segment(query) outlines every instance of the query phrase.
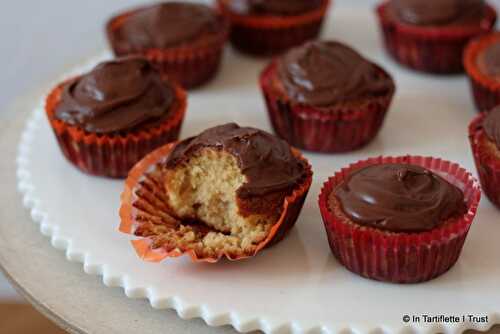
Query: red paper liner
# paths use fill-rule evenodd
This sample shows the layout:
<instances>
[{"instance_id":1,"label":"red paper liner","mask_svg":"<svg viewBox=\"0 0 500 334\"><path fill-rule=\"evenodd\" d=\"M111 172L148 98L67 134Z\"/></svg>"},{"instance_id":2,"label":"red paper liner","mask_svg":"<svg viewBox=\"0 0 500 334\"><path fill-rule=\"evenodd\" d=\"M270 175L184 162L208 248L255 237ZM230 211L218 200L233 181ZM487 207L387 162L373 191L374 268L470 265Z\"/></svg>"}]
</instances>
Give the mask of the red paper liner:
<instances>
[{"instance_id":1,"label":"red paper liner","mask_svg":"<svg viewBox=\"0 0 500 334\"><path fill-rule=\"evenodd\" d=\"M475 102L478 111L488 111L500 104L500 83L484 74L483 74L478 67L477 62L478 55L489 46L500 41L500 32L485 35L472 41L468 44L464 54L464 65L469 79Z\"/></svg>"},{"instance_id":2,"label":"red paper liner","mask_svg":"<svg viewBox=\"0 0 500 334\"><path fill-rule=\"evenodd\" d=\"M469 137L474 158L482 188L484 192L493 204L500 208L500 152L495 153L494 149L488 144L491 142L487 136L482 126L482 125L487 113L480 113L471 123L469 127Z\"/></svg>"},{"instance_id":3,"label":"red paper liner","mask_svg":"<svg viewBox=\"0 0 500 334\"><path fill-rule=\"evenodd\" d=\"M380 157L358 162L338 172L325 183L319 197L319 204L331 249L335 257L349 270L364 277L376 280L395 283L416 283L430 280L448 271L456 262L460 254L470 227L476 214L480 199L481 193L479 185L472 175L455 163L430 157L412 156ZM467 212L463 217L450 220L442 226L427 232L417 233L391 233L368 227L364 227L349 221L344 217L339 217L330 210L328 203L328 197L335 187L344 181L353 172L367 166L388 163L397 163L418 165L431 170L437 173L464 191Z\"/></svg>"},{"instance_id":4,"label":"red paper liner","mask_svg":"<svg viewBox=\"0 0 500 334\"><path fill-rule=\"evenodd\" d=\"M159 165L163 163L177 143L172 143L158 149L147 156L132 169L125 183L125 189L121 197L120 218L121 216L120 232L134 235L139 228L149 222L164 224L168 224L168 202L160 196L166 191L162 183L154 179L152 175L159 170ZM186 254L195 262L202 262L215 263L224 257L232 261L240 260L254 256L264 248L269 247L282 240L295 224L300 212L312 182L312 174L311 167L298 151L293 149L294 155L306 162L308 170L308 176L305 181L296 188L293 193L285 198L282 214L279 219L271 229L267 238L258 245L253 253L245 254L231 254L220 251L216 256L209 257L198 254L192 249L181 249L169 242L155 249L152 238L144 238L132 241L132 245L141 259L151 262L159 262L167 258L178 257Z\"/></svg>"},{"instance_id":5,"label":"red paper liner","mask_svg":"<svg viewBox=\"0 0 500 334\"><path fill-rule=\"evenodd\" d=\"M84 172L92 175L116 178L125 178L132 167L147 154L158 147L178 139L187 107L187 96L184 90L178 86L175 86L176 104L172 107L171 116L157 126L143 130L138 130L125 134L100 134L90 133L77 126L73 126L59 120L54 117L55 108L59 102L63 87L65 83L61 83L47 96L45 108L48 119L61 150L68 161Z\"/></svg>"},{"instance_id":6,"label":"red paper liner","mask_svg":"<svg viewBox=\"0 0 500 334\"><path fill-rule=\"evenodd\" d=\"M283 93L276 91L273 82L276 72L276 62L272 62L261 74L260 83L271 122L276 133L295 147L311 151L329 153L348 152L362 147L372 141L380 130L390 106L395 90L390 91L386 96L375 98L370 98L352 105L341 105L329 108L320 108L291 102ZM377 67L382 75L390 77L382 68Z\"/></svg>"},{"instance_id":7,"label":"red paper liner","mask_svg":"<svg viewBox=\"0 0 500 334\"><path fill-rule=\"evenodd\" d=\"M464 48L471 39L482 34L487 33L493 29L496 22L497 16L495 9L491 6L487 6L486 14L481 24L477 26L449 27L424 27L406 24L396 19L387 13L387 9L390 1L386 1L377 7L377 12L382 30L387 51L397 61L402 64L419 71L441 74L458 73L463 72L463 66L462 57Z\"/></svg>"},{"instance_id":8,"label":"red paper liner","mask_svg":"<svg viewBox=\"0 0 500 334\"><path fill-rule=\"evenodd\" d=\"M227 0L218 0L218 4L221 11L231 22L231 30L230 39L233 46L237 49L245 53L260 56L273 55L284 52L292 47L300 45L309 40L317 38L321 30L325 16L330 4L330 0L323 0L323 4L319 8L301 15L293 16L273 16L241 15L233 12L226 4Z\"/></svg>"},{"instance_id":9,"label":"red paper liner","mask_svg":"<svg viewBox=\"0 0 500 334\"><path fill-rule=\"evenodd\" d=\"M223 18L223 26L220 32L214 36L207 36L200 38L200 40L184 46L162 49L155 48L143 49L132 49L122 44L116 36L116 30L120 28L127 19L139 11L143 10L143 7L138 9L129 11L112 18L108 23L106 29L109 42L116 56L139 55L148 59L162 74L179 83L186 89L190 89L198 87L210 81L215 77L219 70L225 44L229 35L229 23Z\"/></svg>"}]
</instances>

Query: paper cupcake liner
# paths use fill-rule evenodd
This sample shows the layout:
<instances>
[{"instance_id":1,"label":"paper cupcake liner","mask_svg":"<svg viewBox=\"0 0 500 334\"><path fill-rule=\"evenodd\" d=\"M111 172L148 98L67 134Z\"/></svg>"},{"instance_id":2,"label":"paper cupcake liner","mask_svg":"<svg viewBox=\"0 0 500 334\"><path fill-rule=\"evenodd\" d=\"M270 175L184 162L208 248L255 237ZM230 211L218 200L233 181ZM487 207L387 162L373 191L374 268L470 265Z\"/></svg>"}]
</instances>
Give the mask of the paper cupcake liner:
<instances>
[{"instance_id":1,"label":"paper cupcake liner","mask_svg":"<svg viewBox=\"0 0 500 334\"><path fill-rule=\"evenodd\" d=\"M335 257L349 270L364 277L381 281L397 283L416 283L430 280L448 271L456 262L460 254L470 227L476 214L480 199L481 193L479 185L472 175L458 165L444 160L429 157L411 156L401 157L380 157L358 162L338 172L325 183L319 197L319 204L331 249ZM328 205L328 197L335 187L344 181L348 175L361 168L372 165L388 163L398 163L419 165L435 172L460 188L464 192L467 209L467 213L462 217L448 222L442 226L427 232L417 233L390 233L368 227L363 227L336 215L330 209Z\"/></svg>"},{"instance_id":2,"label":"paper cupcake liner","mask_svg":"<svg viewBox=\"0 0 500 334\"><path fill-rule=\"evenodd\" d=\"M176 87L176 101L175 110L171 111L172 115L158 126L143 130L139 130L124 134L101 134L89 133L78 127L70 125L54 118L54 113L62 92L64 83L55 88L47 97L45 108L48 119L61 150L68 161L84 172L92 175L116 178L125 178L132 167L147 154L158 147L178 139L187 106L187 95L180 87Z\"/></svg>"},{"instance_id":3,"label":"paper cupcake liner","mask_svg":"<svg viewBox=\"0 0 500 334\"><path fill-rule=\"evenodd\" d=\"M478 38L469 43L464 53L464 64L470 83L476 106L478 111L488 111L500 104L500 83L484 74L480 71L477 65L477 58L480 52L493 43L500 42L500 33L491 33Z\"/></svg>"},{"instance_id":4,"label":"paper cupcake liner","mask_svg":"<svg viewBox=\"0 0 500 334\"><path fill-rule=\"evenodd\" d=\"M219 70L223 54L225 44L229 35L229 23L224 20L223 27L217 36L212 37L184 46L165 49L133 49L127 48L120 44L115 37L116 30L132 15L141 9L126 12L111 19L108 23L106 28L107 32L108 40L116 56L137 55L141 55L150 61L162 74L179 83L186 89L190 89L198 87L210 81L215 77Z\"/></svg>"},{"instance_id":5,"label":"paper cupcake liner","mask_svg":"<svg viewBox=\"0 0 500 334\"><path fill-rule=\"evenodd\" d=\"M120 232L133 235L147 224L176 226L171 223L176 220L169 215L169 209L162 180L160 165L165 162L169 154L175 146L175 142L160 148L148 155L132 169L125 183L125 189L121 197L120 218L121 216ZM155 244L154 235L132 241L132 245L141 259L151 262L159 262L167 258L176 257L187 255L195 262L202 262L215 263L224 258L234 261L252 257L264 248L269 247L282 240L295 224L300 212L312 182L311 166L307 164L309 170L307 179L294 190L292 194L286 197L283 206L283 210L279 219L271 229L267 238L257 245L256 250L251 253L227 253L220 251L214 256L206 256L202 254L197 254L194 249L183 249L170 240L160 244ZM298 151L294 149L293 153L299 158L307 162Z\"/></svg>"},{"instance_id":6,"label":"paper cupcake liner","mask_svg":"<svg viewBox=\"0 0 500 334\"><path fill-rule=\"evenodd\" d=\"M288 100L282 93L277 93L272 83L276 70L276 63L272 63L261 73L260 83L271 122L276 133L295 147L311 151L329 153L348 152L362 147L370 142L375 138L382 126L393 97L394 91L389 92L387 96L360 101L356 106L343 106L328 108L319 108L298 104ZM383 69L379 68L382 75L389 76Z\"/></svg>"},{"instance_id":7,"label":"paper cupcake liner","mask_svg":"<svg viewBox=\"0 0 500 334\"><path fill-rule=\"evenodd\" d=\"M330 4L330 0L324 0L322 6L315 10L301 15L284 17L282 16L272 16L240 15L233 12L227 7L224 0L218 0L219 7L222 13L228 18L231 23L231 30L230 39L233 46L237 49L245 53L260 56L273 55L281 53L295 46L300 45L309 40L314 39L318 36L321 30L325 16Z\"/></svg>"},{"instance_id":8,"label":"paper cupcake liner","mask_svg":"<svg viewBox=\"0 0 500 334\"><path fill-rule=\"evenodd\" d=\"M485 17L479 27L450 27L430 28L408 25L398 21L387 14L387 9L389 2L386 1L377 8L377 12L384 38L387 51L395 60L402 64L419 71L441 74L458 73L463 72L463 66L462 57L464 48L471 39L482 34L487 33L492 30L496 22L497 16L495 9L488 5Z\"/></svg>"},{"instance_id":9,"label":"paper cupcake liner","mask_svg":"<svg viewBox=\"0 0 500 334\"><path fill-rule=\"evenodd\" d=\"M486 113L482 113L472 121L469 127L469 137L474 158L482 188L490 201L500 209L500 158L493 153L492 149L484 146L489 141L482 127L483 122L486 116Z\"/></svg>"}]
</instances>

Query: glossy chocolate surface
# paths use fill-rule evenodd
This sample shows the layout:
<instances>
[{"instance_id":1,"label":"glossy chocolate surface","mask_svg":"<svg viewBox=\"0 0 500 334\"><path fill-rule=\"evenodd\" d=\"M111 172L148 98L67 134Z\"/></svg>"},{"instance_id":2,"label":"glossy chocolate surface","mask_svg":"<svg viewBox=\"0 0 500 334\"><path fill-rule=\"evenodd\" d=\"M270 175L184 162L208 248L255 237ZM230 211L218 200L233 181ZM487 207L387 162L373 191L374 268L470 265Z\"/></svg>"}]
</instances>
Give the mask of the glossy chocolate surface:
<instances>
[{"instance_id":1,"label":"glossy chocolate surface","mask_svg":"<svg viewBox=\"0 0 500 334\"><path fill-rule=\"evenodd\" d=\"M131 57L101 63L90 72L64 84L60 101L55 110L54 116L55 118L71 125L80 127L89 132L98 133L110 133L133 130L141 126L153 126L162 121L170 115L170 110L175 98L174 89L162 79L160 75L146 60L141 58Z\"/></svg>"},{"instance_id":2,"label":"glossy chocolate surface","mask_svg":"<svg viewBox=\"0 0 500 334\"><path fill-rule=\"evenodd\" d=\"M119 42L128 46L129 49L169 48L183 45L192 42L203 35L217 33L223 26L222 20L213 9L205 5L181 2L167 2L138 10L129 16L115 33Z\"/></svg>"},{"instance_id":3,"label":"glossy chocolate surface","mask_svg":"<svg viewBox=\"0 0 500 334\"><path fill-rule=\"evenodd\" d=\"M332 41L312 41L302 46L291 50L278 61L278 76L287 94L293 101L314 106L325 107L339 103L362 100L366 98L383 96L394 91L395 87L392 78L382 74L381 70L375 65L364 58L353 49L341 43Z\"/></svg>"},{"instance_id":4,"label":"glossy chocolate surface","mask_svg":"<svg viewBox=\"0 0 500 334\"><path fill-rule=\"evenodd\" d=\"M319 8L323 4L323 0L231 0L227 2L227 6L234 12L241 15L267 15L290 16L303 14Z\"/></svg>"},{"instance_id":5,"label":"glossy chocolate surface","mask_svg":"<svg viewBox=\"0 0 500 334\"><path fill-rule=\"evenodd\" d=\"M351 175L333 191L330 197L330 205L334 205L335 199L340 204L341 208L348 218L358 224L392 232L422 232L431 230L439 226L449 219L462 213L464 209L464 196L461 190L436 174L419 166L400 164L382 164L367 167L357 171Z\"/></svg>"},{"instance_id":6,"label":"glossy chocolate surface","mask_svg":"<svg viewBox=\"0 0 500 334\"><path fill-rule=\"evenodd\" d=\"M486 9L486 4L484 0L392 0L390 5L396 16L403 22L414 25L427 26L460 25L475 23L479 23L484 16Z\"/></svg>"}]
</instances>

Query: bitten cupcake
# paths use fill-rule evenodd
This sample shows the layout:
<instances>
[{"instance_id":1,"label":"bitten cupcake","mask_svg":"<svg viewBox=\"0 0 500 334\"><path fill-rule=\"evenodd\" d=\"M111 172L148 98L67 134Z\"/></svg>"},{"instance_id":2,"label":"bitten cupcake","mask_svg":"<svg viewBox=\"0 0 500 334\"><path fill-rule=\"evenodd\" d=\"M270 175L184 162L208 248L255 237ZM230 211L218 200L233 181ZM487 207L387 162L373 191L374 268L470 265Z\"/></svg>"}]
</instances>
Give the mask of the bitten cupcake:
<instances>
[{"instance_id":1,"label":"bitten cupcake","mask_svg":"<svg viewBox=\"0 0 500 334\"><path fill-rule=\"evenodd\" d=\"M229 23L216 11L206 5L180 2L167 2L125 12L111 19L107 25L107 33L110 44L116 55L141 55L149 59L162 73L179 82L186 88L193 88L201 85L212 79L219 69L225 43L229 33Z\"/></svg>"},{"instance_id":2,"label":"bitten cupcake","mask_svg":"<svg viewBox=\"0 0 500 334\"><path fill-rule=\"evenodd\" d=\"M462 59L463 51L468 41L475 37L488 32L494 28L497 16L495 9L487 4L484 0L434 0L430 1L414 0L389 0L382 3L377 10L388 53L398 62L413 69L421 71L442 74L463 72L463 66Z\"/></svg>"},{"instance_id":3,"label":"bitten cupcake","mask_svg":"<svg viewBox=\"0 0 500 334\"><path fill-rule=\"evenodd\" d=\"M216 262L224 256L233 261L253 256L262 249L281 240L295 224L312 181L311 167L298 151L292 148L285 142L261 130L239 126L233 123L209 129L196 136L174 144L170 144L152 153L134 167L127 179L120 212L121 220L120 231L144 238L132 242L139 256L148 261L158 261L187 254L196 262Z\"/></svg>"},{"instance_id":4,"label":"bitten cupcake","mask_svg":"<svg viewBox=\"0 0 500 334\"><path fill-rule=\"evenodd\" d=\"M500 208L500 106L495 108L488 113L482 113L473 120L469 128L469 136L476 165L483 190L493 204Z\"/></svg>"},{"instance_id":5,"label":"bitten cupcake","mask_svg":"<svg viewBox=\"0 0 500 334\"><path fill-rule=\"evenodd\" d=\"M218 0L219 7L224 15L231 21L231 41L234 47L243 52L255 55L272 55L284 52L292 47L300 45L308 40L317 38L321 30L325 16L329 6L330 0L228 0Z\"/></svg>"},{"instance_id":6,"label":"bitten cupcake","mask_svg":"<svg viewBox=\"0 0 500 334\"><path fill-rule=\"evenodd\" d=\"M325 183L319 198L319 204L331 249L336 258L349 270L366 278L395 283L417 283L432 279L446 272L456 263L477 210L480 198L480 187L476 180L467 172L456 164L444 160L425 157L403 156L405 157L380 157L361 161L341 170Z\"/></svg>"},{"instance_id":7,"label":"bitten cupcake","mask_svg":"<svg viewBox=\"0 0 500 334\"><path fill-rule=\"evenodd\" d=\"M261 73L260 82L270 118L276 133L292 145L307 150L321 152L343 152L355 150L369 143L379 132L395 92L395 84L390 75L380 67L366 59L350 47L335 41L313 41L292 50L274 61Z\"/></svg>"},{"instance_id":8,"label":"bitten cupcake","mask_svg":"<svg viewBox=\"0 0 500 334\"><path fill-rule=\"evenodd\" d=\"M53 90L47 98L45 107L47 116L62 151L66 158L79 169L90 174L118 178L124 178L132 166L148 153L160 146L178 139L187 104L186 95L182 88L162 78L146 59L131 57L101 63L90 72L62 83Z\"/></svg>"},{"instance_id":9,"label":"bitten cupcake","mask_svg":"<svg viewBox=\"0 0 500 334\"><path fill-rule=\"evenodd\" d=\"M488 111L500 104L500 33L492 33L476 39L469 43L466 49L464 57L464 63L470 82L471 87L474 97L476 106L479 111Z\"/></svg>"}]
</instances>

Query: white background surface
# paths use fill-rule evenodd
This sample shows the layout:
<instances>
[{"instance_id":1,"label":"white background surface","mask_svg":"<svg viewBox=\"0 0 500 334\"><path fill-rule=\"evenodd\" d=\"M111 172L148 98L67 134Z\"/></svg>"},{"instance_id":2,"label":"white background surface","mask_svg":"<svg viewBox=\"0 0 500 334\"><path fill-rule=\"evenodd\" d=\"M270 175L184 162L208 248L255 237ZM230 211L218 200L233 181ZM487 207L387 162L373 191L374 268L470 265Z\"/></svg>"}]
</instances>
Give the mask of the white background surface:
<instances>
[{"instance_id":1,"label":"white background surface","mask_svg":"<svg viewBox=\"0 0 500 334\"><path fill-rule=\"evenodd\" d=\"M381 46L371 8L353 6L347 2L338 6L326 29L326 35L347 41L364 54L382 64L397 80L398 92L385 126L380 136L363 150L343 155L327 155L307 154L315 169L315 180L297 227L285 241L255 259L236 264L223 263L216 266L195 266L184 258L160 265L142 263L136 256L123 235L116 234L118 199L123 183L84 176L63 160L41 110L37 126L31 134L37 150L27 149L23 157L25 171L32 176L22 183L34 186L28 197L37 205L33 213L35 217L46 217L41 230L53 235L52 243L59 248L68 248L67 255L70 260L85 261L85 270L89 273L104 272L104 281L109 285L124 285L128 297L149 297L155 307L175 307L183 317L201 316L213 325L231 321L238 329L262 328L270 331L291 320L304 330L320 324L333 331L343 328L370 330L380 326L395 330L402 327L401 314L467 314L490 315L498 311L498 288L500 244L485 242L492 235L500 234L497 210L485 200L470 235L459 263L447 274L429 283L404 287L365 280L349 273L336 262L330 254L317 208L316 200L322 182L335 171L353 161L380 154L420 154L438 156L458 162L470 170L474 170L466 135L467 124L475 114L467 82L463 76L441 78L419 74L400 68L386 57ZM228 52L221 75L214 82L190 95L190 106L182 137L194 134L206 127L234 119L241 123L270 129L256 82L257 73L265 63ZM74 189L71 202L67 200L67 188ZM381 297L391 301L380 308ZM90 194L99 194L98 202ZM249 321L258 317L266 321ZM458 331L461 327L448 327ZM225 312L234 311L230 317Z\"/></svg>"}]
</instances>

